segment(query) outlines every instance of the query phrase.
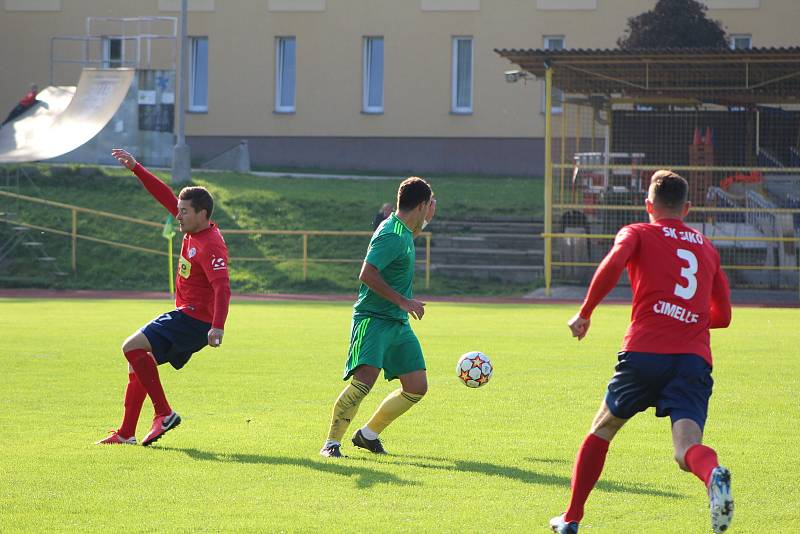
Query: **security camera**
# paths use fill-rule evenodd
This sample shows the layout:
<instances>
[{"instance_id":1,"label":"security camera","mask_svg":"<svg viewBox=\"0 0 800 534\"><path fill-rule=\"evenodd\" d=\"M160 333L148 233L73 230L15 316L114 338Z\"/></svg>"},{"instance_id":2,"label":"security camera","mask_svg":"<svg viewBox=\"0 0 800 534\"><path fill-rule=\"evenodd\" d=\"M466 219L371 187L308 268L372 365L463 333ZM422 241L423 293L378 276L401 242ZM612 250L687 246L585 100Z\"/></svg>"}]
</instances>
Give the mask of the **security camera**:
<instances>
[{"instance_id":1,"label":"security camera","mask_svg":"<svg viewBox=\"0 0 800 534\"><path fill-rule=\"evenodd\" d=\"M522 74L520 70L510 70L504 72L506 83L513 83L517 82L520 78Z\"/></svg>"}]
</instances>

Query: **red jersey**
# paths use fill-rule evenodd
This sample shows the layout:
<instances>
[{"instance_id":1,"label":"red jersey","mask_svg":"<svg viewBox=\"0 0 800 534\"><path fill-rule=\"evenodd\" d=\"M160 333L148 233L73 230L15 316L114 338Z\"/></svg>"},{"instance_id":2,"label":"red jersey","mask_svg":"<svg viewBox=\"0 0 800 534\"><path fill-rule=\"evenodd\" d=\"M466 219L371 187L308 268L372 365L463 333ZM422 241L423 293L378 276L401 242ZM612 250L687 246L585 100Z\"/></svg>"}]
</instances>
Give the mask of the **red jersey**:
<instances>
[{"instance_id":1,"label":"red jersey","mask_svg":"<svg viewBox=\"0 0 800 534\"><path fill-rule=\"evenodd\" d=\"M31 90L19 101L19 104L25 107L29 107L35 103L37 94L35 91Z\"/></svg>"},{"instance_id":2,"label":"red jersey","mask_svg":"<svg viewBox=\"0 0 800 534\"><path fill-rule=\"evenodd\" d=\"M226 245L216 224L211 223L210 227L194 234L186 233L183 238L176 279L176 307L188 315L204 322L212 323L212 327L224 329L225 317L216 317L215 308L214 282L220 281L227 289L229 287L228 254ZM229 298L229 288L227 292Z\"/></svg>"},{"instance_id":3,"label":"red jersey","mask_svg":"<svg viewBox=\"0 0 800 534\"><path fill-rule=\"evenodd\" d=\"M678 219L661 219L653 223L638 223L623 227L617 235L612 249L597 269L580 312L581 317L588 319L594 308L616 284L623 269L627 267L633 293L631 323L624 338L622 350L666 354L697 354L712 365L709 329L729 326L731 313L728 281L721 267L718 253L707 238Z\"/></svg>"},{"instance_id":4,"label":"red jersey","mask_svg":"<svg viewBox=\"0 0 800 534\"><path fill-rule=\"evenodd\" d=\"M212 222L209 227L196 233L186 233L183 238L176 279L176 307L188 315L201 321L211 323L213 328L223 329L229 307L230 291L227 247L217 225ZM139 164L132 170L150 193L175 217L178 212L178 199L169 187Z\"/></svg>"}]
</instances>

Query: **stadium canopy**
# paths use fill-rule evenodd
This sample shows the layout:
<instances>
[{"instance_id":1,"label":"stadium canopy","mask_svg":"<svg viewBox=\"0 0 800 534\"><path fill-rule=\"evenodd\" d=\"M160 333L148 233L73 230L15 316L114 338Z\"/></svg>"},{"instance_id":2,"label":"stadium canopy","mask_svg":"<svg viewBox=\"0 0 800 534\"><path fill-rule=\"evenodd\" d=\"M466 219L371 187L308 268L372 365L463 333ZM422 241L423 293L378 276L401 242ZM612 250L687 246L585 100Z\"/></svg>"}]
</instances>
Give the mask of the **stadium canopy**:
<instances>
[{"instance_id":1,"label":"stadium canopy","mask_svg":"<svg viewBox=\"0 0 800 534\"><path fill-rule=\"evenodd\" d=\"M544 50L540 49L494 49L497 53L524 71L537 77L544 78L547 68L551 68L553 86L567 93L597 96L601 100L605 98L629 98L643 104L650 99L659 103L671 99L728 105L782 103L800 103L800 47L786 48L714 49L673 48L654 50L587 49Z\"/></svg>"}]
</instances>

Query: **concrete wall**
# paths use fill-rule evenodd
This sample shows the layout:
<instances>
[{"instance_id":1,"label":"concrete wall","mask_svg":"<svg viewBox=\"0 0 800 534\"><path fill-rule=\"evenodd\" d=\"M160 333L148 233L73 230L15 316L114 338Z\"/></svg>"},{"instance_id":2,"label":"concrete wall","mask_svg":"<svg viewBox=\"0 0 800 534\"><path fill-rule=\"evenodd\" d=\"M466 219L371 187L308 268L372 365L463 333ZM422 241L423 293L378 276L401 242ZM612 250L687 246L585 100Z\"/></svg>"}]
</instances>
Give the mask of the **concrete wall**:
<instances>
[{"instance_id":1,"label":"concrete wall","mask_svg":"<svg viewBox=\"0 0 800 534\"><path fill-rule=\"evenodd\" d=\"M364 170L386 171L401 174L458 173L463 174L534 175L543 176L544 141L540 138L515 139L511 138L478 138L416 137L412 138L362 137L247 137L191 136L186 139L192 148L192 160L201 161L214 157L223 150L234 146L244 139L248 141L251 165L256 166L317 168L341 171Z\"/></svg>"}]
</instances>

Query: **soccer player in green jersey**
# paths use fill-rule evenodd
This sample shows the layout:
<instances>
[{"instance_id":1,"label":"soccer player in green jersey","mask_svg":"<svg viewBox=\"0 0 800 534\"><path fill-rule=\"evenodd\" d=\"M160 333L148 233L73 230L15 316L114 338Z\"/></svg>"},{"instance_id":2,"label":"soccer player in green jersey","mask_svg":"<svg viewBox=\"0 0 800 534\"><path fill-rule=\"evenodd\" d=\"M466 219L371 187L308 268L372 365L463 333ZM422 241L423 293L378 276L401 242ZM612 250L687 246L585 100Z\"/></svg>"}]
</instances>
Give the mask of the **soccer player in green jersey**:
<instances>
[{"instance_id":1,"label":"soccer player in green jersey","mask_svg":"<svg viewBox=\"0 0 800 534\"><path fill-rule=\"evenodd\" d=\"M434 216L436 202L429 184L421 178L411 177L401 182L397 195L397 210L381 223L372 236L359 277L361 282L353 316L348 356L344 370L344 380L350 380L335 402L328 437L319 454L328 457L341 457L341 441L361 402L370 391L382 369L387 380L399 379L401 387L387 396L367 423L354 434L352 441L355 446L379 454L386 454L378 436L389 424L417 403L427 392L426 366L420 344L408 321L409 314L417 320L424 316L424 303L413 299L413 280L415 264L414 239Z\"/></svg>"}]
</instances>

